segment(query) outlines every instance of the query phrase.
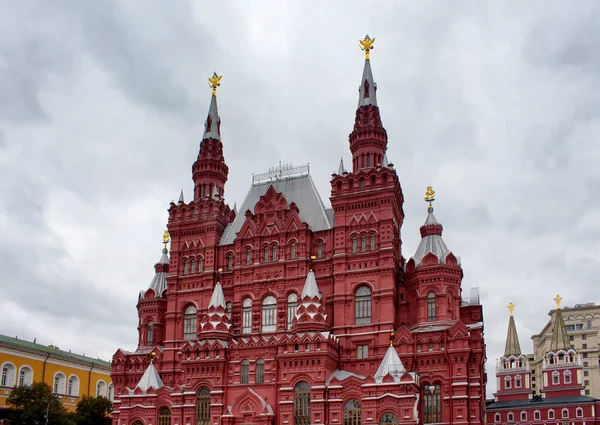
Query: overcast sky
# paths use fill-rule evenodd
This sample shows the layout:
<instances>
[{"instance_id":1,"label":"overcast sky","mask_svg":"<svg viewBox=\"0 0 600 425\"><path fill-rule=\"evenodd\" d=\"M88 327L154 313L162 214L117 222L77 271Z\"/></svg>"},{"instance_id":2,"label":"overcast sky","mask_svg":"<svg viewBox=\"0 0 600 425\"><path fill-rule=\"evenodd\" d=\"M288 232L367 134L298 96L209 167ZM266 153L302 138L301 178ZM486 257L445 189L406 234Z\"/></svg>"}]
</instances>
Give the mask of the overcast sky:
<instances>
[{"instance_id":1,"label":"overcast sky","mask_svg":"<svg viewBox=\"0 0 600 425\"><path fill-rule=\"evenodd\" d=\"M311 173L325 204L329 204L329 180L342 155L349 166L348 135L352 129L364 57L357 42L367 33L376 40L371 59L382 119L389 135L388 158L395 163L404 191L406 219L402 231L404 256L410 258L419 243L419 226L426 220L425 187L432 184L437 192L436 216L444 225L444 240L464 264L463 292L479 286L484 310L488 363L488 394L494 390L494 361L502 354L508 319L506 305L512 300L522 349L532 351L530 336L544 327L556 293L562 294L567 305L597 300L600 248L600 204L596 192L600 184L600 6L597 1L469 1L312 2L58 1L0 0L0 298L2 307L0 332L108 359L120 347L133 351L137 341L136 295L150 283L161 248L169 203L183 188L189 201L192 189L191 166L197 155L210 96L207 79L215 70L223 77L218 99L225 156L230 169L225 199L240 206L254 174L278 163L310 164Z\"/></svg>"}]
</instances>

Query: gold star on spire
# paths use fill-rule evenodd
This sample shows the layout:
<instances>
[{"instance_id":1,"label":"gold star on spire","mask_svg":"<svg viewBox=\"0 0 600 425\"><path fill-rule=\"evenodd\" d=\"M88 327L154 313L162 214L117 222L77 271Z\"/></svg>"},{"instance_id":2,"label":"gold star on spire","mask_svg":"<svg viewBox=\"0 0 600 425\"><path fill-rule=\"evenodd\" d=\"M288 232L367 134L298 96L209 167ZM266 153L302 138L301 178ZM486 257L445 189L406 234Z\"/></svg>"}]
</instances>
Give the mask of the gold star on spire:
<instances>
[{"instance_id":1,"label":"gold star on spire","mask_svg":"<svg viewBox=\"0 0 600 425\"><path fill-rule=\"evenodd\" d=\"M390 334L390 347L393 347L394 338L395 334L396 333L392 330Z\"/></svg>"},{"instance_id":2,"label":"gold star on spire","mask_svg":"<svg viewBox=\"0 0 600 425\"><path fill-rule=\"evenodd\" d=\"M428 186L426 192L424 200L429 203L429 207L432 208L432 202L435 201L435 192L432 187L433 186Z\"/></svg>"},{"instance_id":3,"label":"gold star on spire","mask_svg":"<svg viewBox=\"0 0 600 425\"><path fill-rule=\"evenodd\" d=\"M212 89L212 93L215 97L217 92L217 87L219 87L222 76L218 76L216 72L215 71L212 78L208 78L209 84Z\"/></svg>"},{"instance_id":4,"label":"gold star on spire","mask_svg":"<svg viewBox=\"0 0 600 425\"><path fill-rule=\"evenodd\" d=\"M509 311L511 317L512 315L513 317L513 312L516 306L516 305L511 302L510 302L508 306L507 307Z\"/></svg>"},{"instance_id":5,"label":"gold star on spire","mask_svg":"<svg viewBox=\"0 0 600 425\"><path fill-rule=\"evenodd\" d=\"M170 241L171 240L170 235L168 231L169 230L165 230L163 234L163 239L164 249L167 249L167 245Z\"/></svg>"},{"instance_id":6,"label":"gold star on spire","mask_svg":"<svg viewBox=\"0 0 600 425\"><path fill-rule=\"evenodd\" d=\"M365 59L369 61L369 54L370 50L374 49L373 44L375 40L375 38L371 39L367 33L364 40L359 40L359 42L361 46L361 50L365 52Z\"/></svg>"},{"instance_id":7,"label":"gold star on spire","mask_svg":"<svg viewBox=\"0 0 600 425\"><path fill-rule=\"evenodd\" d=\"M561 308L560 304L561 304L563 298L559 295L558 294L552 299L556 302L557 306L557 309L559 309Z\"/></svg>"}]
</instances>

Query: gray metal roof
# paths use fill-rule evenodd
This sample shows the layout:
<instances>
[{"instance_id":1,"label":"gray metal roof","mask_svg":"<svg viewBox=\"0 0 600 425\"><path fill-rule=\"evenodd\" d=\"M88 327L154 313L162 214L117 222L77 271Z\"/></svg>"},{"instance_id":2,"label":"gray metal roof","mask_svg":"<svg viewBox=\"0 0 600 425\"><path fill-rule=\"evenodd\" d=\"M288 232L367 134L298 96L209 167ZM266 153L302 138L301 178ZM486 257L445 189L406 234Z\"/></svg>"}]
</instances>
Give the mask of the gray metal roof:
<instances>
[{"instance_id":1,"label":"gray metal roof","mask_svg":"<svg viewBox=\"0 0 600 425\"><path fill-rule=\"evenodd\" d=\"M221 307L225 308L226 304L223 291L221 284L217 282L210 300L208 307Z\"/></svg>"},{"instance_id":2,"label":"gray metal roof","mask_svg":"<svg viewBox=\"0 0 600 425\"><path fill-rule=\"evenodd\" d=\"M259 201L261 196L265 195L268 190L271 186L287 200L288 204L295 202L299 210L299 215L301 220L309 225L312 231L326 230L331 228L331 223L321 198L309 174L299 176L281 179L268 182L256 183L252 185L240 209L238 214L232 223L227 226L221 238L220 243L222 245L232 244L236 239L236 235L242 227L245 220L245 213L248 209L253 212L256 205Z\"/></svg>"},{"instance_id":3,"label":"gray metal roof","mask_svg":"<svg viewBox=\"0 0 600 425\"><path fill-rule=\"evenodd\" d=\"M433 213L433 208L428 208L428 215L423 227L430 226L439 226L440 229L439 234L430 234L423 236L421 240L414 256L413 257L417 266L421 264L423 258L430 252L436 255L440 263L444 263L447 255L450 251L447 247L442 238L441 233L442 226L437 221Z\"/></svg>"},{"instance_id":4,"label":"gray metal roof","mask_svg":"<svg viewBox=\"0 0 600 425\"><path fill-rule=\"evenodd\" d=\"M520 400L502 401L486 400L486 409L503 409L507 408L530 407L532 408L538 406L560 406L565 404L586 403L593 403L598 399L583 395L576 396L558 397L555 398L549 397L544 398Z\"/></svg>"},{"instance_id":5,"label":"gray metal roof","mask_svg":"<svg viewBox=\"0 0 600 425\"><path fill-rule=\"evenodd\" d=\"M218 112L216 97L213 93L211 101L207 118L205 122L205 128L203 136L203 140L206 139L211 138L216 140L220 140L219 128L219 124L220 118ZM208 117L210 117L210 122L211 126L208 129L208 124L209 122Z\"/></svg>"},{"instance_id":6,"label":"gray metal roof","mask_svg":"<svg viewBox=\"0 0 600 425\"><path fill-rule=\"evenodd\" d=\"M399 382L400 376L406 372L406 371L394 347L390 346L387 351L374 377L377 383L381 383L385 375L389 374L394 377L395 382Z\"/></svg>"},{"instance_id":7,"label":"gray metal roof","mask_svg":"<svg viewBox=\"0 0 600 425\"><path fill-rule=\"evenodd\" d=\"M147 367L147 368L136 387L142 389L145 393L149 388L153 388L156 390L162 387L163 383L156 369L152 363Z\"/></svg>"},{"instance_id":8,"label":"gray metal roof","mask_svg":"<svg viewBox=\"0 0 600 425\"><path fill-rule=\"evenodd\" d=\"M377 86L375 82L374 82L369 59L366 59L365 62L361 83L359 87L359 96L358 107L369 105L377 106L376 92ZM369 96L365 97L364 87L365 89L365 79L368 83L368 95Z\"/></svg>"},{"instance_id":9,"label":"gray metal roof","mask_svg":"<svg viewBox=\"0 0 600 425\"><path fill-rule=\"evenodd\" d=\"M167 287L166 279L169 272L156 272L150 284L149 289L153 289L155 292L155 298L160 298ZM167 254L168 252L166 248L164 248L160 259L157 264L168 265L170 260Z\"/></svg>"}]
</instances>

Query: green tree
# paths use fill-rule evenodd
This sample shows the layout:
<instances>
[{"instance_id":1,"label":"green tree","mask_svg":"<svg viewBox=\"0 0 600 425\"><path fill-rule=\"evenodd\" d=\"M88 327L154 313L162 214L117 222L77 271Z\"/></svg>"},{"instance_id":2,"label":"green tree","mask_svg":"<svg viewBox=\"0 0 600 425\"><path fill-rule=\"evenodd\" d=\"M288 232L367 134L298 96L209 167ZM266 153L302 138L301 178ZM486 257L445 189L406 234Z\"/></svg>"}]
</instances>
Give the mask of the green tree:
<instances>
[{"instance_id":1,"label":"green tree","mask_svg":"<svg viewBox=\"0 0 600 425\"><path fill-rule=\"evenodd\" d=\"M17 411L15 418L15 423L23 425L48 424L66 424L70 423L67 412L57 396L53 393L51 388L48 384L41 382L35 382L30 386L20 386L12 389L7 400L7 405Z\"/></svg>"},{"instance_id":2,"label":"green tree","mask_svg":"<svg viewBox=\"0 0 600 425\"><path fill-rule=\"evenodd\" d=\"M92 397L84 395L77 404L75 418L77 425L110 425L111 423L110 415L112 411L112 404L110 400L104 397Z\"/></svg>"}]
</instances>

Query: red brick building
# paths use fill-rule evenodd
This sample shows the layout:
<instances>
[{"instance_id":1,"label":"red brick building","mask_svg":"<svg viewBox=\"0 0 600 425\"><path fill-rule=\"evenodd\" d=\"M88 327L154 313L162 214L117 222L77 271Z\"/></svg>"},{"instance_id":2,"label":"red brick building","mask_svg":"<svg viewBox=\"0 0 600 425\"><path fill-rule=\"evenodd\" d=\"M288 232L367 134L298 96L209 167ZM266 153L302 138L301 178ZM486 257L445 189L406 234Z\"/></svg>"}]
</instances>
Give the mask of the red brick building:
<instances>
[{"instance_id":1,"label":"red brick building","mask_svg":"<svg viewBox=\"0 0 600 425\"><path fill-rule=\"evenodd\" d=\"M521 350L513 314L514 304L509 304L510 316L504 355L499 359L496 369L497 391L494 395L494 399L487 402L486 418L488 424L557 424L572 425L597 424L596 413L598 400L584 394L581 356L572 348L560 308L561 297L556 297L558 309L553 326L551 347L542 360L542 380L539 394L532 390L532 377L531 368L528 360Z\"/></svg>"},{"instance_id":2,"label":"red brick building","mask_svg":"<svg viewBox=\"0 0 600 425\"><path fill-rule=\"evenodd\" d=\"M358 106L349 140L352 168L347 172L342 161L331 179L330 208L326 208L313 183L308 167L278 167L255 177L239 214L224 202L225 186L229 171L223 152L216 94L216 79L198 157L193 165L194 197L186 203L183 196L169 208L170 255L166 245L149 288L139 293L139 338L136 352L117 351L113 360L113 380L116 392L113 416L114 424L158 425L321 424L414 424L419 423L482 424L485 395L483 316L478 300L466 304L461 298L462 267L442 239L442 225L436 221L430 201L417 250L405 261L401 235L404 199L398 175L386 154L388 140L379 112L367 44L367 57L360 82Z\"/></svg>"}]
</instances>

